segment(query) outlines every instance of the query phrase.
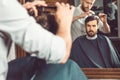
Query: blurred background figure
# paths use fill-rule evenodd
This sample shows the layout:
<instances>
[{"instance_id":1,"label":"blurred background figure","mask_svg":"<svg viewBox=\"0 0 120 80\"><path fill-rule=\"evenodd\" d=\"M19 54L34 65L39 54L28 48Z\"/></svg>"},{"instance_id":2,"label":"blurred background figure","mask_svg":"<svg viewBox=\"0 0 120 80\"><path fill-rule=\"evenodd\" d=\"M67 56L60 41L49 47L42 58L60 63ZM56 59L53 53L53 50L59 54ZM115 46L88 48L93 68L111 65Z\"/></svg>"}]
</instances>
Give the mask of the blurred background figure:
<instances>
[{"instance_id":1,"label":"blurred background figure","mask_svg":"<svg viewBox=\"0 0 120 80\"><path fill-rule=\"evenodd\" d=\"M110 25L111 31L111 35L109 36L117 36L118 31L117 33L118 27L117 23L118 25L117 20L117 0L107 0L107 4L105 12L107 14L108 18L108 24Z\"/></svg>"},{"instance_id":2,"label":"blurred background figure","mask_svg":"<svg viewBox=\"0 0 120 80\"><path fill-rule=\"evenodd\" d=\"M96 13L90 9L92 8L95 1L98 1L96 0L79 0L82 2L75 8L73 20L71 27L72 25L71 29L72 41L73 41L78 37L86 34L85 28L84 21L87 16L93 15ZM106 34L110 33L110 29L108 24L106 20L107 18L106 14L100 12L98 16L99 16L101 21L100 22L99 27L99 31L103 32L101 33L106 33Z\"/></svg>"}]
</instances>

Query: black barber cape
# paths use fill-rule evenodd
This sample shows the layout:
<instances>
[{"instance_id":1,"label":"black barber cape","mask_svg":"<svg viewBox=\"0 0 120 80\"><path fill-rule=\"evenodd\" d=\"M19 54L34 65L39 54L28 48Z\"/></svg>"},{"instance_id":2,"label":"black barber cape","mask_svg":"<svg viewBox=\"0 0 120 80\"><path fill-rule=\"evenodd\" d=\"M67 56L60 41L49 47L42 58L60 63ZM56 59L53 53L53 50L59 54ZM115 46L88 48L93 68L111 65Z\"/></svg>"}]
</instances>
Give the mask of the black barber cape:
<instances>
[{"instance_id":1,"label":"black barber cape","mask_svg":"<svg viewBox=\"0 0 120 80\"><path fill-rule=\"evenodd\" d=\"M119 55L115 50L112 45L111 41L105 36L101 35L98 35L96 39L92 40L87 39L86 36L82 36L77 38L73 43L72 47L71 54L70 58L77 62L78 65L82 68L112 68L116 67L114 68L120 67L120 64Z\"/></svg>"}]
</instances>

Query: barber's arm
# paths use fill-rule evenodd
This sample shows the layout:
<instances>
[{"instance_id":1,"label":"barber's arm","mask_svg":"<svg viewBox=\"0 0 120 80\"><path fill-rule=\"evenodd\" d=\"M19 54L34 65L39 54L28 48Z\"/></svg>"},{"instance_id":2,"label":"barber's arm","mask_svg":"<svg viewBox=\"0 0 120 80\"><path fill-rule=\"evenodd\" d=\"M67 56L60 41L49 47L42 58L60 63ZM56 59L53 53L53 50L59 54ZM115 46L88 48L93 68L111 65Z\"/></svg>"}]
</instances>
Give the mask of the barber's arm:
<instances>
[{"instance_id":1,"label":"barber's arm","mask_svg":"<svg viewBox=\"0 0 120 80\"><path fill-rule=\"evenodd\" d=\"M57 23L58 23L59 27L57 33L58 36L60 36L65 40L66 44L66 55L62 62L60 63L65 63L69 57L70 55L72 41L71 38L71 26L73 15L74 10L75 8L74 7L69 5L70 4L63 4L65 3L59 4L61 3L56 3L57 9L57 11L55 15Z\"/></svg>"},{"instance_id":2,"label":"barber's arm","mask_svg":"<svg viewBox=\"0 0 120 80\"><path fill-rule=\"evenodd\" d=\"M111 31L110 32L110 27L107 22L107 15L103 13L99 13L98 15L103 24L103 27L104 33L110 33Z\"/></svg>"},{"instance_id":3,"label":"barber's arm","mask_svg":"<svg viewBox=\"0 0 120 80\"><path fill-rule=\"evenodd\" d=\"M76 16L74 16L72 21L75 21L79 19L84 18L89 15L90 15L94 14L90 12L87 12L80 14Z\"/></svg>"},{"instance_id":4,"label":"barber's arm","mask_svg":"<svg viewBox=\"0 0 120 80\"><path fill-rule=\"evenodd\" d=\"M70 27L72 19L72 16L74 8L72 6L59 4L58 2L56 5L58 10L57 10L56 14L56 18L59 25L59 29L58 30L57 35L55 35L42 28L39 24L37 24L33 17L31 17L28 15L26 10L17 1L18 0L11 0L13 1L7 0L0 0L0 11L1 9L0 16L0 30L1 30L9 35L8 37L14 42L24 49L26 51L30 53L36 53L37 57L46 60L46 62L51 63L65 63L67 60L69 56L71 47L71 42ZM63 8L63 12L61 12L62 10Z\"/></svg>"}]
</instances>

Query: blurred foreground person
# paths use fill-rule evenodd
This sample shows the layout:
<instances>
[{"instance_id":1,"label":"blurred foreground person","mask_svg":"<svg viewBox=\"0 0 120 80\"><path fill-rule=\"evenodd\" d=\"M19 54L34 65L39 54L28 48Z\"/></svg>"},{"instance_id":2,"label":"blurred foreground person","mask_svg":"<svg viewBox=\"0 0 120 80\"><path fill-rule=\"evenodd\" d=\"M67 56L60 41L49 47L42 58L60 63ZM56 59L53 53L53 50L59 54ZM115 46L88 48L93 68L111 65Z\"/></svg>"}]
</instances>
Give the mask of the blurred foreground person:
<instances>
[{"instance_id":1,"label":"blurred foreground person","mask_svg":"<svg viewBox=\"0 0 120 80\"><path fill-rule=\"evenodd\" d=\"M58 30L55 35L50 32L49 32L42 28L42 26L36 23L36 22L33 18L28 15L26 10L15 0L10 1L8 0L1 0L0 3L0 11L1 9L0 18L0 45L1 43L0 50L1 50L0 55L0 69L1 67L0 74L0 80L6 80L6 76L7 76L7 80L31 80L29 79L38 80L55 80L59 78L57 77L61 77L59 79L66 80L77 80L82 78L85 80L86 80L86 78L84 74L80 71L81 72L77 72L81 74L75 74L71 75L74 69L79 69L77 65L72 61L67 61L69 57L71 47L71 43L70 26L72 21L72 17L74 9L74 7L67 4L61 3L63 4L57 3L56 4L57 10L55 14L55 18L58 25ZM25 58L25 62L22 58L21 61L23 63L19 63L20 59L16 59L16 60L10 62L9 65L9 70L8 70L7 55L9 53L10 45L12 41L18 45L26 51L32 54L32 53L36 54L35 61L35 63L34 64L34 59L33 57L31 62L31 57ZM37 62L36 59L42 59L44 63L51 63L53 63L48 65L54 65L57 66L61 65L61 67L57 67L54 72L53 69L55 67L50 67L50 66L47 68L46 64L45 65L43 64L41 66L41 62L36 63ZM57 74L56 75L57 70L59 70L58 72L62 75ZM81 78L76 77L76 76L80 76L78 75L82 75ZM56 64L54 63L63 63L61 64ZM63 48L59 48L60 45ZM52 70L53 73L51 73L51 68ZM73 76L76 75L75 77L70 77ZM31 71L31 70L35 70L36 71ZM63 70L66 69L67 71ZM69 76L64 76L66 75L68 75ZM64 17L67 16L67 18ZM7 73L7 71L8 72L8 76ZM50 74L48 73L49 71L50 73ZM35 36L38 35L40 36ZM10 67L11 66L12 64L12 67ZM35 66L38 65L40 66ZM15 67L18 66L20 67ZM47 75L49 74L50 76ZM26 60L27 58L27 62ZM16 74L16 78L15 76Z\"/></svg>"}]
</instances>

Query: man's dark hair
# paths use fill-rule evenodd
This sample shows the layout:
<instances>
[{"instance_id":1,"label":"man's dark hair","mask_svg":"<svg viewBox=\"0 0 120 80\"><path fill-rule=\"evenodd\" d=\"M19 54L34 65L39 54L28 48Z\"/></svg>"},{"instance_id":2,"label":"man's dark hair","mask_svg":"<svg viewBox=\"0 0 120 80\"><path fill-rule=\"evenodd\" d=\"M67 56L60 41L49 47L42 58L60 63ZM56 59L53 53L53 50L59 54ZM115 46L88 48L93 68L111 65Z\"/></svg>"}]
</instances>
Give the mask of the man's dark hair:
<instances>
[{"instance_id":1,"label":"man's dark hair","mask_svg":"<svg viewBox=\"0 0 120 80\"><path fill-rule=\"evenodd\" d=\"M58 25L53 14L49 13L40 13L42 14L38 14L40 15L36 17L35 18L38 24L39 23L41 26L42 24L42 27L55 34L56 34L56 33L58 29Z\"/></svg>"},{"instance_id":2,"label":"man's dark hair","mask_svg":"<svg viewBox=\"0 0 120 80\"><path fill-rule=\"evenodd\" d=\"M95 15L90 15L92 16L88 16L85 20L85 25L90 21L96 20L98 25L99 21L99 17Z\"/></svg>"}]
</instances>

